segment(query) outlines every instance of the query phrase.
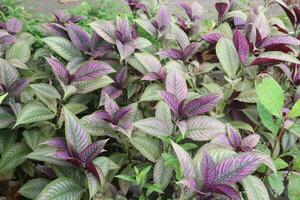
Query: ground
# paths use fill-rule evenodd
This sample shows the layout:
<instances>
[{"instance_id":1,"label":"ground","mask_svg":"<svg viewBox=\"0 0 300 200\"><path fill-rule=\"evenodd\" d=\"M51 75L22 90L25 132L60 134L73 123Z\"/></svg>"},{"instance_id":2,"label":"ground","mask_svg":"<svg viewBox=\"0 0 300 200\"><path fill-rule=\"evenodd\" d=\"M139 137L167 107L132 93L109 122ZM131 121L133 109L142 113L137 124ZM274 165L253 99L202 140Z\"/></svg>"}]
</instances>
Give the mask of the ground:
<instances>
[{"instance_id":1,"label":"ground","mask_svg":"<svg viewBox=\"0 0 300 200\"><path fill-rule=\"evenodd\" d=\"M24 0L24 7L34 12L36 11L46 14L44 15L49 15L53 10L57 9L61 9L73 7L79 4L84 1L92 3L98 1L96 0ZM213 10L214 3L218 0L199 0L200 3L206 8L212 8ZM263 4L265 0L251 0L252 3ZM205 9L206 14L208 15L212 11L209 9ZM69 3L59 3L61 1L65 1ZM241 2L245 0L237 0ZM122 1L120 0L113 0L116 1Z\"/></svg>"}]
</instances>

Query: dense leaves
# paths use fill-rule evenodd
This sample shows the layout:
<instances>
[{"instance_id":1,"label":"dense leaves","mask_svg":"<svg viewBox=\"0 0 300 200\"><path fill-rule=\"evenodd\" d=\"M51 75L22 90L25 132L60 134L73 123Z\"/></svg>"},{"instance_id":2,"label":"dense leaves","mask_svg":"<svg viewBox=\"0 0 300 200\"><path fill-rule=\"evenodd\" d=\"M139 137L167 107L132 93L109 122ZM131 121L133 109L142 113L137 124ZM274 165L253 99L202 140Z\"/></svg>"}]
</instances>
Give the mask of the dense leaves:
<instances>
[{"instance_id":1,"label":"dense leaves","mask_svg":"<svg viewBox=\"0 0 300 200\"><path fill-rule=\"evenodd\" d=\"M202 199L265 200L278 198L283 199L298 199L300 178L299 140L300 132L300 38L299 34L300 8L298 4L279 0L265 1L265 5L244 9L242 1L231 0L215 2L216 15L209 18L203 17L204 9L197 1L180 1L126 0L122 6L128 10L109 20L94 15L97 9L87 13L92 16L76 16L60 11L55 11L53 20L41 25L39 30L32 31L31 24L6 15L1 6L0 47L0 198L13 199L64 199L68 200L109 199ZM287 16L270 16L268 10L280 6ZM102 1L101 8L108 4L115 1Z\"/></svg>"}]
</instances>

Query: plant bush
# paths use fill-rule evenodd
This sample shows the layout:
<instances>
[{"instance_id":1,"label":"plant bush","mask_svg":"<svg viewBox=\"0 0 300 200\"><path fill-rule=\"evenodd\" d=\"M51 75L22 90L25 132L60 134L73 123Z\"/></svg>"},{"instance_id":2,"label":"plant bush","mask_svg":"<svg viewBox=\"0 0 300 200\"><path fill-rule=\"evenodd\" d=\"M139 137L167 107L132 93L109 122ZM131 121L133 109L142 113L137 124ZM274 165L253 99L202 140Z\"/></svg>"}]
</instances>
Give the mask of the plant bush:
<instances>
[{"instance_id":1,"label":"plant bush","mask_svg":"<svg viewBox=\"0 0 300 200\"><path fill-rule=\"evenodd\" d=\"M204 8L195 1L166 2L126 0L130 15L122 13L109 21L96 15L88 18L96 20L88 24L77 10L75 16L62 11L54 12L54 20L40 25L43 34L30 31L18 19L5 17L0 24L0 182L1 186L0 195L12 199L35 199L39 200L62 199L72 200L81 199L232 199L265 200L279 198L299 200L300 166L300 152L298 138L300 134L300 73L299 69L300 31L300 5L296 3L288 5L281 0L269 0L262 6L240 9L235 0L223 1L215 3L216 19L203 19ZM265 14L271 6L280 6L286 14L285 19Z\"/></svg>"}]
</instances>

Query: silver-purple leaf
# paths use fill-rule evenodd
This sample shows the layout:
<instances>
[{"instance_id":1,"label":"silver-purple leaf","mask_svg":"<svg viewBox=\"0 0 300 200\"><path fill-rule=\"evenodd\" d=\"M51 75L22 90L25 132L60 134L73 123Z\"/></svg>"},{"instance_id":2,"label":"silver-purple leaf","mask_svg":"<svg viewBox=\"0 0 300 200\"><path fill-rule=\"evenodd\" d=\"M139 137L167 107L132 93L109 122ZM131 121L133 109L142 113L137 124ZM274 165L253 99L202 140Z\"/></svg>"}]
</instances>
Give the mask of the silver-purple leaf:
<instances>
[{"instance_id":1,"label":"silver-purple leaf","mask_svg":"<svg viewBox=\"0 0 300 200\"><path fill-rule=\"evenodd\" d=\"M92 61L90 61L84 64L75 72L73 82L86 81L93 80L107 74L114 72L113 68L109 65L103 62L94 60Z\"/></svg>"},{"instance_id":2,"label":"silver-purple leaf","mask_svg":"<svg viewBox=\"0 0 300 200\"><path fill-rule=\"evenodd\" d=\"M120 55L120 59L123 60L131 55L135 52L135 48L132 43L122 43L121 41L117 40L116 43L117 49Z\"/></svg>"},{"instance_id":3,"label":"silver-purple leaf","mask_svg":"<svg viewBox=\"0 0 300 200\"><path fill-rule=\"evenodd\" d=\"M7 31L14 34L19 33L22 29L22 24L19 20L15 18L12 18L8 20L6 24Z\"/></svg>"},{"instance_id":4,"label":"silver-purple leaf","mask_svg":"<svg viewBox=\"0 0 300 200\"><path fill-rule=\"evenodd\" d=\"M181 102L187 98L188 94L188 90L186 82L183 76L176 70L175 70L168 73L166 79L166 91L172 94L176 97L179 102Z\"/></svg>"},{"instance_id":5,"label":"silver-purple leaf","mask_svg":"<svg viewBox=\"0 0 300 200\"><path fill-rule=\"evenodd\" d=\"M235 149L236 149L241 146L242 139L239 133L231 127L229 125L227 128L227 136L231 146Z\"/></svg>"},{"instance_id":6,"label":"silver-purple leaf","mask_svg":"<svg viewBox=\"0 0 300 200\"><path fill-rule=\"evenodd\" d=\"M3 35L5 36L1 36L0 39L0 45L5 46L9 45L15 42L16 40L15 36L9 35Z\"/></svg>"},{"instance_id":7,"label":"silver-purple leaf","mask_svg":"<svg viewBox=\"0 0 300 200\"><path fill-rule=\"evenodd\" d=\"M194 43L190 43L183 51L183 55L185 59L187 59L192 56L198 51L199 47L200 47L198 43L192 42Z\"/></svg>"},{"instance_id":8,"label":"silver-purple leaf","mask_svg":"<svg viewBox=\"0 0 300 200\"><path fill-rule=\"evenodd\" d=\"M245 63L247 59L247 55L249 50L249 46L248 42L246 38L239 30L235 30L233 37L233 42L236 49L238 53L241 63L245 64Z\"/></svg>"},{"instance_id":9,"label":"silver-purple leaf","mask_svg":"<svg viewBox=\"0 0 300 200\"><path fill-rule=\"evenodd\" d=\"M108 140L99 140L101 141L97 141L89 145L79 154L80 158L83 162L90 162L94 160L99 154L105 151L104 148L104 147Z\"/></svg>"},{"instance_id":10,"label":"silver-purple leaf","mask_svg":"<svg viewBox=\"0 0 300 200\"><path fill-rule=\"evenodd\" d=\"M172 130L170 130L168 126L162 119L156 118L145 118L147 119L143 119L134 123L134 126L146 133L153 136L160 137L168 136L172 134Z\"/></svg>"},{"instance_id":11,"label":"silver-purple leaf","mask_svg":"<svg viewBox=\"0 0 300 200\"><path fill-rule=\"evenodd\" d=\"M59 36L61 37L68 38L68 35L65 29L62 25L54 23L46 23L42 25L43 29L47 32L47 34L55 36Z\"/></svg>"},{"instance_id":12,"label":"silver-purple leaf","mask_svg":"<svg viewBox=\"0 0 300 200\"><path fill-rule=\"evenodd\" d=\"M90 40L89 36L83 29L78 26L74 24L67 24L66 26L68 34L71 40L75 47L76 47L80 50L84 52L87 51L87 52L90 51Z\"/></svg>"},{"instance_id":13,"label":"silver-purple leaf","mask_svg":"<svg viewBox=\"0 0 300 200\"><path fill-rule=\"evenodd\" d=\"M180 146L177 144L173 142L172 141L172 145L178 159L181 167L183 171L185 179L186 178L193 178L195 175L195 173L193 164L191 156Z\"/></svg>"},{"instance_id":14,"label":"silver-purple leaf","mask_svg":"<svg viewBox=\"0 0 300 200\"><path fill-rule=\"evenodd\" d=\"M51 58L46 58L46 59L48 63L51 67L52 71L56 76L58 78L62 81L66 83L68 82L70 74L69 73L66 68L64 64L63 64L59 61L57 59Z\"/></svg>"},{"instance_id":15,"label":"silver-purple leaf","mask_svg":"<svg viewBox=\"0 0 300 200\"><path fill-rule=\"evenodd\" d=\"M219 184L234 184L239 181L243 179L245 177L251 174L255 171L262 161L262 160L261 156L253 154L240 154L236 156L235 157L226 159L217 164L217 176L216 183Z\"/></svg>"},{"instance_id":16,"label":"silver-purple leaf","mask_svg":"<svg viewBox=\"0 0 300 200\"><path fill-rule=\"evenodd\" d=\"M59 149L67 150L67 144L65 139L60 137L55 137L57 138L52 138L46 141L41 143L40 145L47 145L52 146L58 149Z\"/></svg>"},{"instance_id":17,"label":"silver-purple leaf","mask_svg":"<svg viewBox=\"0 0 300 200\"><path fill-rule=\"evenodd\" d=\"M204 186L211 185L213 184L216 178L217 173L216 170L216 166L214 162L211 157L206 153L203 154L202 163L202 176L204 184Z\"/></svg>"},{"instance_id":18,"label":"silver-purple leaf","mask_svg":"<svg viewBox=\"0 0 300 200\"><path fill-rule=\"evenodd\" d=\"M119 110L114 113L114 117L113 120L117 122L118 122L123 119L127 117L132 114L133 110L131 106L127 106L127 107L120 108Z\"/></svg>"},{"instance_id":19,"label":"silver-purple leaf","mask_svg":"<svg viewBox=\"0 0 300 200\"><path fill-rule=\"evenodd\" d=\"M225 2L217 2L215 5L215 7L218 13L219 17L220 18L222 19L227 12L229 8L229 4Z\"/></svg>"},{"instance_id":20,"label":"silver-purple leaf","mask_svg":"<svg viewBox=\"0 0 300 200\"><path fill-rule=\"evenodd\" d=\"M116 75L115 79L116 83L120 85L121 86L123 86L127 78L128 72L128 71L127 67L123 67Z\"/></svg>"},{"instance_id":21,"label":"silver-purple leaf","mask_svg":"<svg viewBox=\"0 0 300 200\"><path fill-rule=\"evenodd\" d=\"M178 115L179 113L179 103L175 96L171 93L163 91L159 92L159 94L163 100L169 107L174 113Z\"/></svg>"},{"instance_id":22,"label":"silver-purple leaf","mask_svg":"<svg viewBox=\"0 0 300 200\"><path fill-rule=\"evenodd\" d=\"M15 81L7 88L9 95L14 96L19 96L22 91L24 91L28 84L29 84L30 80L28 79L20 79Z\"/></svg>"},{"instance_id":23,"label":"silver-purple leaf","mask_svg":"<svg viewBox=\"0 0 300 200\"><path fill-rule=\"evenodd\" d=\"M211 33L203 35L200 37L207 42L211 44L216 44L222 36L220 33Z\"/></svg>"},{"instance_id":24,"label":"silver-purple leaf","mask_svg":"<svg viewBox=\"0 0 300 200\"><path fill-rule=\"evenodd\" d=\"M105 111L109 113L110 116L114 116L115 113L120 109L118 105L111 97L106 94L105 93L104 103Z\"/></svg>"},{"instance_id":25,"label":"silver-purple leaf","mask_svg":"<svg viewBox=\"0 0 300 200\"><path fill-rule=\"evenodd\" d=\"M211 94L209 95L203 96L199 98L193 100L188 103L187 104L184 108L184 113L188 115L189 116L195 116L203 114L212 110L212 108L214 108L220 100L220 99L219 95L215 94Z\"/></svg>"},{"instance_id":26,"label":"silver-purple leaf","mask_svg":"<svg viewBox=\"0 0 300 200\"><path fill-rule=\"evenodd\" d=\"M209 192L220 194L221 194L228 197L232 200L239 200L241 199L239 194L236 190L229 186L225 184L219 184L217 185L207 186L204 190L204 191Z\"/></svg>"},{"instance_id":27,"label":"silver-purple leaf","mask_svg":"<svg viewBox=\"0 0 300 200\"><path fill-rule=\"evenodd\" d=\"M253 149L258 144L260 140L260 136L257 134L252 134L250 135L249 135L242 139L241 145L247 147L249 147Z\"/></svg>"},{"instance_id":28,"label":"silver-purple leaf","mask_svg":"<svg viewBox=\"0 0 300 200\"><path fill-rule=\"evenodd\" d=\"M176 60L180 59L184 59L182 58L184 57L182 51L177 49L167 49L169 50L164 50L157 53L158 54L163 57L164 57Z\"/></svg>"},{"instance_id":29,"label":"silver-purple leaf","mask_svg":"<svg viewBox=\"0 0 300 200\"><path fill-rule=\"evenodd\" d=\"M81 125L78 118L72 113L67 109L64 106L63 111L63 112L65 120L65 134L66 140L69 150L73 150L73 149L78 153L82 152L86 147L90 144L91 140L90 136L86 132Z\"/></svg>"},{"instance_id":30,"label":"silver-purple leaf","mask_svg":"<svg viewBox=\"0 0 300 200\"><path fill-rule=\"evenodd\" d=\"M199 194L204 194L201 190L201 189L198 185L195 179L193 178L187 178L185 179L184 179L178 182L179 183L192 190L198 193Z\"/></svg>"},{"instance_id":31,"label":"silver-purple leaf","mask_svg":"<svg viewBox=\"0 0 300 200\"><path fill-rule=\"evenodd\" d=\"M274 45L291 45L300 46L300 40L298 40L298 39L288 35L281 35L279 36L273 36L266 39L261 43L259 47L263 48Z\"/></svg>"},{"instance_id":32,"label":"silver-purple leaf","mask_svg":"<svg viewBox=\"0 0 300 200\"><path fill-rule=\"evenodd\" d=\"M162 6L158 12L155 18L155 20L158 26L157 28L158 28L160 32L164 32L169 26L171 21L171 16L168 10L165 6Z\"/></svg>"}]
</instances>

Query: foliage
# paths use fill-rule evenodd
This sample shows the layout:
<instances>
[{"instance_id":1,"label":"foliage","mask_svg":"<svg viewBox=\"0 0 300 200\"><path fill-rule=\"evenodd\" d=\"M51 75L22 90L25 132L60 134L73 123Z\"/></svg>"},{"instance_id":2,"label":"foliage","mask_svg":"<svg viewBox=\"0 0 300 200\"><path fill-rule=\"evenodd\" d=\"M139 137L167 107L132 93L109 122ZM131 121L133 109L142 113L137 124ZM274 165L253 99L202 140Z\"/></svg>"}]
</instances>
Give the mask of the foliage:
<instances>
[{"instance_id":1,"label":"foliage","mask_svg":"<svg viewBox=\"0 0 300 200\"><path fill-rule=\"evenodd\" d=\"M12 199L24 198L31 199L199 199L260 199L265 200L277 198L297 199L299 195L300 167L298 140L300 136L300 50L300 8L298 4L288 5L280 0L266 1L265 5L249 9L239 9L236 0L222 1L215 3L217 17L208 19L203 18L203 7L195 1L191 2L125 0L127 13L116 9L115 13L102 15L101 10L112 11L112 4L99 5L101 11L86 3L68 13L56 10L53 20L38 25L42 30L34 31L27 22L31 20L40 21L34 18L29 19L8 10L1 16L0 30L0 179L5 191L0 195ZM288 24L277 17L266 15L273 6L280 6L287 15Z\"/></svg>"}]
</instances>

